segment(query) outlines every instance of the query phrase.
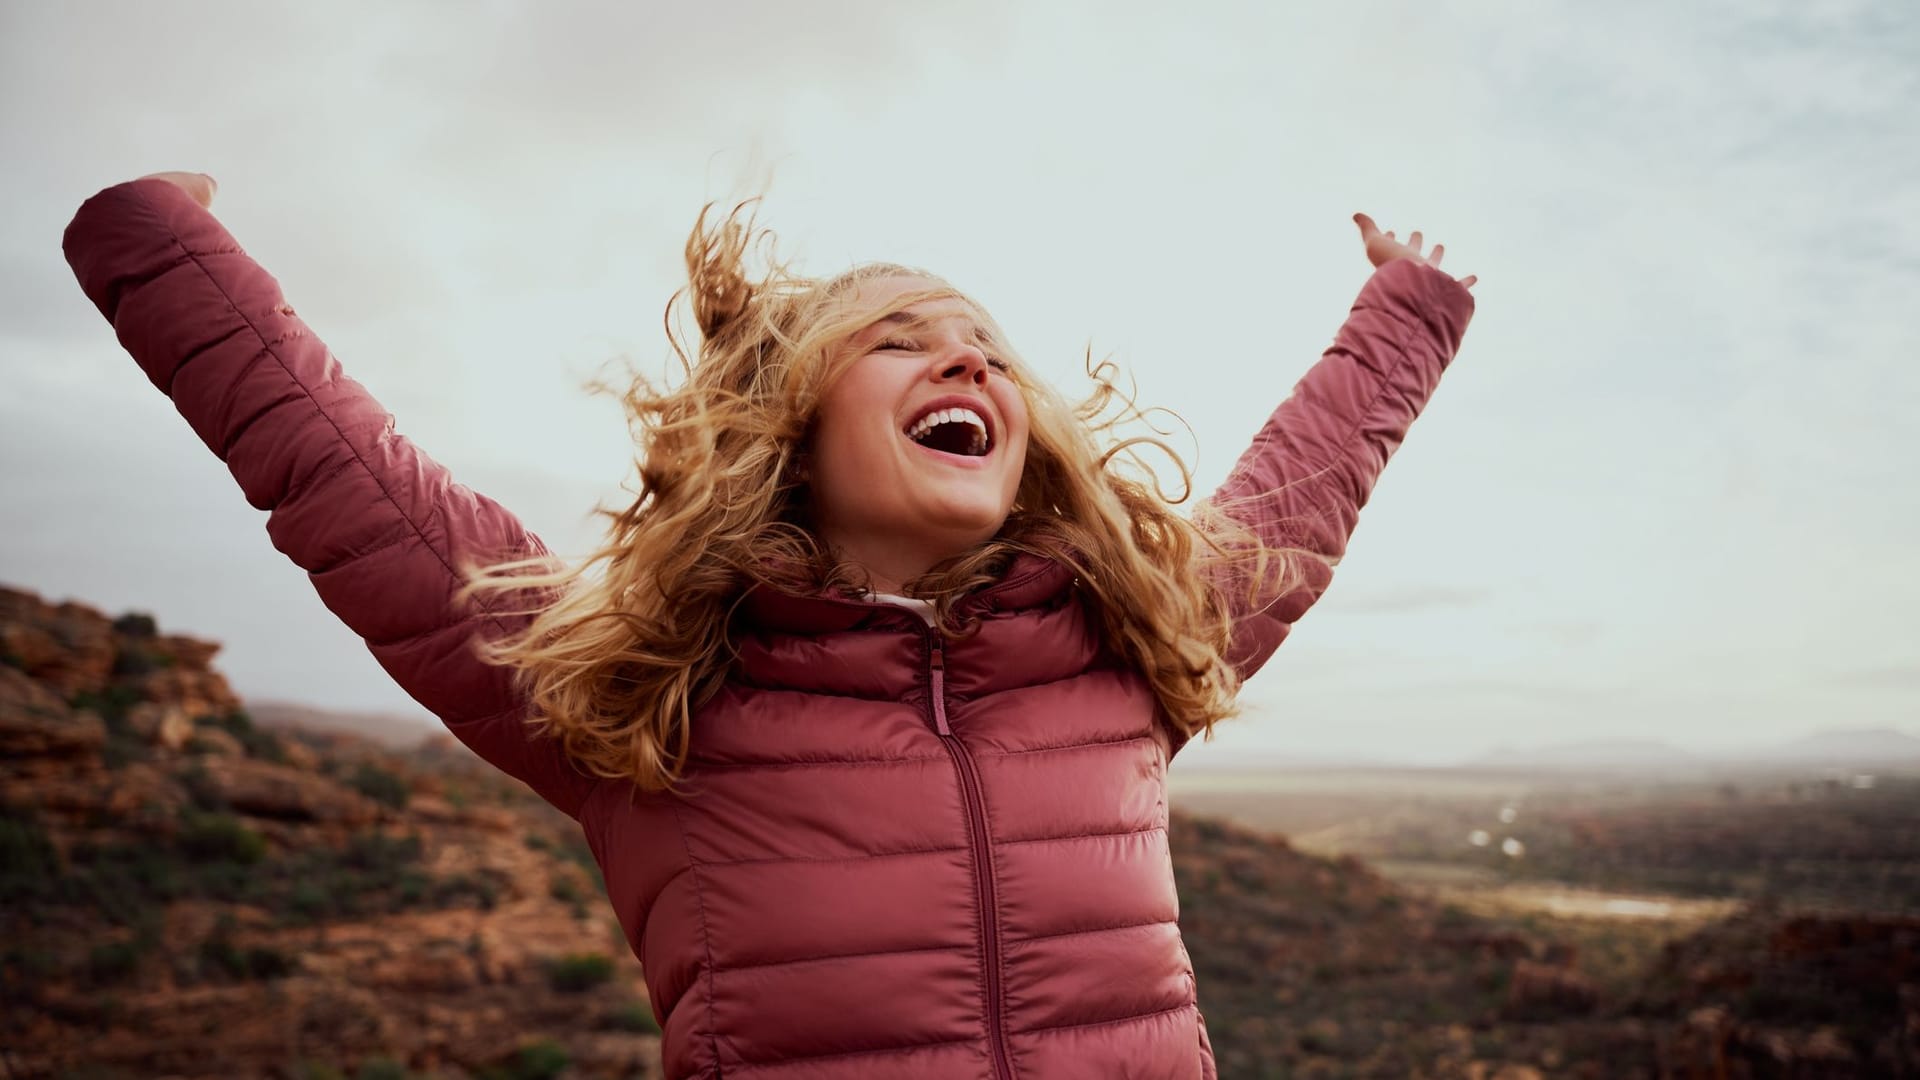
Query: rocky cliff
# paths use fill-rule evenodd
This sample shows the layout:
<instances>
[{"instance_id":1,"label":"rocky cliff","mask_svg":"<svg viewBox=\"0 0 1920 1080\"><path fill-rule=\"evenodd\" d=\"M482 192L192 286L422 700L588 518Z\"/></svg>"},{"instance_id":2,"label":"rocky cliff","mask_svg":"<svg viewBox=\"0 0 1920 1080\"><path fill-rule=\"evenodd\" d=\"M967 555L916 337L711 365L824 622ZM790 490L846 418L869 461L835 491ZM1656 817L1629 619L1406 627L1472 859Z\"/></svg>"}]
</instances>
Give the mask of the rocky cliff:
<instances>
[{"instance_id":1,"label":"rocky cliff","mask_svg":"<svg viewBox=\"0 0 1920 1080\"><path fill-rule=\"evenodd\" d=\"M0 965L0 1076L367 1077L425 1072L451 1076L646 1077L657 1055L657 1029L632 957L601 895L598 874L572 821L447 746L432 769L365 740L257 727L212 663L218 644L159 632L147 616L112 618L77 603L51 604L20 590L0 589L0 901L4 903Z\"/></svg>"}]
</instances>

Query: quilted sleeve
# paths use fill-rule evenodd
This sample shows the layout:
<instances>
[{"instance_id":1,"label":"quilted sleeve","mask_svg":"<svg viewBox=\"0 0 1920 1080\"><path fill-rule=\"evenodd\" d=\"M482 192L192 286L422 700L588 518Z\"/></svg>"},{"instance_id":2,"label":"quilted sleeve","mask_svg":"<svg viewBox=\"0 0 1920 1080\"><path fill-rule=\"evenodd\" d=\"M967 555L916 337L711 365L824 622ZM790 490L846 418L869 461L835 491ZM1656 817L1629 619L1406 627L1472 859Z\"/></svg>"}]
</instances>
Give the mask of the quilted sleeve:
<instances>
[{"instance_id":1,"label":"quilted sleeve","mask_svg":"<svg viewBox=\"0 0 1920 1080\"><path fill-rule=\"evenodd\" d=\"M150 380L169 397L203 442L225 462L252 506L268 512L267 529L274 546L307 572L325 605L363 639L384 670L467 746L575 818L595 780L564 755L557 740L532 737L525 725L526 708L505 669L482 663L469 646L485 621L504 629L507 619L484 610L458 611L453 601L461 564L546 553L543 544L497 503L454 482L446 470L394 429L393 418L338 362L287 303L275 278L249 257L216 218L173 184L149 178L111 186L84 202L64 233L62 248L81 286Z\"/></svg>"},{"instance_id":2,"label":"quilted sleeve","mask_svg":"<svg viewBox=\"0 0 1920 1080\"><path fill-rule=\"evenodd\" d=\"M1395 260L1378 269L1365 284L1333 344L1273 412L1210 502L1216 510L1255 530L1267 545L1304 547L1336 562L1341 558L1376 481L1457 352L1474 309L1473 294L1444 272L1411 260ZM1289 592L1267 591L1248 601L1246 584L1215 583L1228 597L1236 628L1229 658L1243 681L1261 668L1332 580L1329 566L1308 563L1306 581Z\"/></svg>"}]
</instances>

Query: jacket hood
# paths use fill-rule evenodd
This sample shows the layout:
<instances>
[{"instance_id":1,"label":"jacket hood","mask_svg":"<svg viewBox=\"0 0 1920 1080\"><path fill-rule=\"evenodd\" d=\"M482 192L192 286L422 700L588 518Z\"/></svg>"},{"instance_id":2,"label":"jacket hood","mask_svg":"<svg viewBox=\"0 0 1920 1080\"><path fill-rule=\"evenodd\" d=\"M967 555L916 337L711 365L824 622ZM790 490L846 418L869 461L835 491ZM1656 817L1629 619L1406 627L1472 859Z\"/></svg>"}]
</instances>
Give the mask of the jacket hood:
<instances>
[{"instance_id":1,"label":"jacket hood","mask_svg":"<svg viewBox=\"0 0 1920 1080\"><path fill-rule=\"evenodd\" d=\"M749 590L735 614L734 641L739 657L730 679L745 686L880 700L910 700L925 696L930 631L919 615L894 603L820 595L795 595L757 584ZM1079 601L1074 568L1057 559L1020 552L999 581L955 603L955 613L975 625L977 632L946 644L944 666L947 691L961 697L1050 682L1087 670L1101 654L1100 636L1087 606Z\"/></svg>"}]
</instances>

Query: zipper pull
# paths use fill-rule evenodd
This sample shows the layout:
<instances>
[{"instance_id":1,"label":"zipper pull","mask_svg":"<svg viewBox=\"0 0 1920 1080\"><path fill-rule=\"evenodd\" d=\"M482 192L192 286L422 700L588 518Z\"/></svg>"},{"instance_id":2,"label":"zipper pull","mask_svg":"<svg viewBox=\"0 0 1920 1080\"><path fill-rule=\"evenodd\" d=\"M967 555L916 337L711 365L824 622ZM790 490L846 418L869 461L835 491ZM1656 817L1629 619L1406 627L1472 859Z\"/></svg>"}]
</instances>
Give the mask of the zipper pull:
<instances>
[{"instance_id":1,"label":"zipper pull","mask_svg":"<svg viewBox=\"0 0 1920 1080\"><path fill-rule=\"evenodd\" d=\"M931 643L929 656L930 690L934 720L937 732L944 737L952 734L947 718L944 697L944 657L941 644L936 640Z\"/></svg>"}]
</instances>

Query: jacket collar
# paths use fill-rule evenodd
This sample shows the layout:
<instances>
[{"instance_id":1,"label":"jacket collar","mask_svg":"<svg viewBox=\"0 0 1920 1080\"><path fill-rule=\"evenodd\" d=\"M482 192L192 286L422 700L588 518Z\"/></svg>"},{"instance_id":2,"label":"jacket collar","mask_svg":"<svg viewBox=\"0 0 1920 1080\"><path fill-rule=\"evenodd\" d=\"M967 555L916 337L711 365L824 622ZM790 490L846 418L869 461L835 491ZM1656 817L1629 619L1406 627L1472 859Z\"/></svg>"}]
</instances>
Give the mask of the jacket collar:
<instances>
[{"instance_id":1,"label":"jacket collar","mask_svg":"<svg viewBox=\"0 0 1920 1080\"><path fill-rule=\"evenodd\" d=\"M747 589L735 616L747 629L808 636L851 630L900 626L917 628L925 626L919 616L898 605L887 602L817 594L802 595L784 592L759 582ZM1076 574L1070 565L1049 557L1022 552L1016 554L999 581L958 601L954 606L956 616L981 617L1048 605L1074 584Z\"/></svg>"}]
</instances>

